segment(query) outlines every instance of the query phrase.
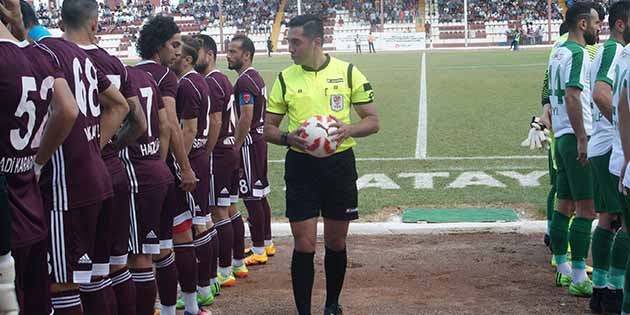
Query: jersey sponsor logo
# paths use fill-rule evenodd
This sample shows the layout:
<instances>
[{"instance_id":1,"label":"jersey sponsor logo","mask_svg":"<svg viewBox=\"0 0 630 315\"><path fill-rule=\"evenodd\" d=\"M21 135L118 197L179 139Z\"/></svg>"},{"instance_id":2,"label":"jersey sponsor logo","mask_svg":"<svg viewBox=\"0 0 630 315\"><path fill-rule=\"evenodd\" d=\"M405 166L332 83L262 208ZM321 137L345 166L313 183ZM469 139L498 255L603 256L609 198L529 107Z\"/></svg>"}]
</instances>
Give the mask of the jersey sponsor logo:
<instances>
[{"instance_id":1,"label":"jersey sponsor logo","mask_svg":"<svg viewBox=\"0 0 630 315\"><path fill-rule=\"evenodd\" d=\"M337 111L337 112L342 110L344 106L344 99L343 95L339 94L334 94L336 95L331 95L330 102L330 106L333 111Z\"/></svg>"},{"instance_id":2,"label":"jersey sponsor logo","mask_svg":"<svg viewBox=\"0 0 630 315\"><path fill-rule=\"evenodd\" d=\"M343 78L338 78L336 79L327 79L327 82L330 83L342 83L344 82Z\"/></svg>"}]
</instances>

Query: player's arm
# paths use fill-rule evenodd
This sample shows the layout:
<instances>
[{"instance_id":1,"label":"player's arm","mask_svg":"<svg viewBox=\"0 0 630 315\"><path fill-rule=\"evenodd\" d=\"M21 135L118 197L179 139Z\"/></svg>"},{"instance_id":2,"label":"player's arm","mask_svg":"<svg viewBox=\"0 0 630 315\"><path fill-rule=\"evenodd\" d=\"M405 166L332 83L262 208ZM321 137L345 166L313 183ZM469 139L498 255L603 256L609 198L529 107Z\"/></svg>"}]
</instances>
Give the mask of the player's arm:
<instances>
[{"instance_id":1,"label":"player's arm","mask_svg":"<svg viewBox=\"0 0 630 315\"><path fill-rule=\"evenodd\" d=\"M102 111L100 122L100 145L101 149L109 142L121 125L129 112L129 106L124 97L115 86L110 84L109 87L99 94L99 101L101 105Z\"/></svg>"},{"instance_id":2,"label":"player's arm","mask_svg":"<svg viewBox=\"0 0 630 315\"><path fill-rule=\"evenodd\" d=\"M11 25L11 33L18 41L22 41L26 40L27 33L23 22L23 18L22 14L19 0L4 0L0 2L0 14L8 25Z\"/></svg>"},{"instance_id":3,"label":"player's arm","mask_svg":"<svg viewBox=\"0 0 630 315\"><path fill-rule=\"evenodd\" d=\"M612 121L612 88L610 84L606 82L597 80L595 84L595 88L593 92L593 99L600 112L601 112L608 121Z\"/></svg>"},{"instance_id":4,"label":"player's arm","mask_svg":"<svg viewBox=\"0 0 630 315\"><path fill-rule=\"evenodd\" d=\"M549 82L549 70L546 70L545 73L541 94L542 116L541 114L540 120L547 128L551 128L551 107L550 100L549 95L550 97Z\"/></svg>"},{"instance_id":5,"label":"player's arm","mask_svg":"<svg viewBox=\"0 0 630 315\"><path fill-rule=\"evenodd\" d=\"M180 188L185 191L189 192L194 190L197 180L196 176L192 168L186 151L184 145L182 131L179 127L176 111L176 102L174 97L168 96L163 97L164 107L166 111L169 129L170 129L170 146L176 160L180 167L182 176Z\"/></svg>"},{"instance_id":6,"label":"player's arm","mask_svg":"<svg viewBox=\"0 0 630 315\"><path fill-rule=\"evenodd\" d=\"M125 120L125 122L118 133L115 141L113 144L115 148L121 149L135 142L137 138L141 136L147 129L147 122L138 98L137 95L126 99L130 110Z\"/></svg>"},{"instance_id":7,"label":"player's arm","mask_svg":"<svg viewBox=\"0 0 630 315\"><path fill-rule=\"evenodd\" d=\"M192 119L182 119L182 129L183 139L185 151L187 154L191 151L193 143L197 133L197 124L198 118Z\"/></svg>"},{"instance_id":8,"label":"player's arm","mask_svg":"<svg viewBox=\"0 0 630 315\"><path fill-rule=\"evenodd\" d=\"M240 115L236 125L235 136L236 147L239 148L243 145L245 138L249 132L251 125L253 117L255 99L254 101L254 94L247 91L240 93L237 98L239 103L240 109Z\"/></svg>"},{"instance_id":9,"label":"player's arm","mask_svg":"<svg viewBox=\"0 0 630 315\"><path fill-rule=\"evenodd\" d=\"M158 111L159 129L160 149L160 157L162 160L166 160L169 150L169 145L171 129L169 125L167 111L163 108Z\"/></svg>"},{"instance_id":10,"label":"player's arm","mask_svg":"<svg viewBox=\"0 0 630 315\"><path fill-rule=\"evenodd\" d=\"M629 98L628 92L627 81L624 79L623 88L620 95L618 106L619 120L619 129L622 148L624 155L624 161L622 170L620 176L619 191L625 193L625 189L623 189L623 181L625 174L625 170L630 160L630 107L628 98Z\"/></svg>"},{"instance_id":11,"label":"player's arm","mask_svg":"<svg viewBox=\"0 0 630 315\"><path fill-rule=\"evenodd\" d=\"M222 113L223 112L220 111L209 114L210 124L210 128L208 136L208 139L206 147L207 154L210 155L214 149L218 141L222 125Z\"/></svg>"},{"instance_id":12,"label":"player's arm","mask_svg":"<svg viewBox=\"0 0 630 315\"><path fill-rule=\"evenodd\" d=\"M47 163L51 157L58 148L65 140L70 133L72 129L79 112L75 98L66 80L62 78L58 78L54 80L53 87L52 101L49 107L48 119L35 160L36 166L39 168Z\"/></svg>"},{"instance_id":13,"label":"player's arm","mask_svg":"<svg viewBox=\"0 0 630 315\"><path fill-rule=\"evenodd\" d=\"M567 86L566 91L566 106L569 119L577 139L578 149L578 159L584 166L587 162L587 143L588 141L583 122L583 114L580 96L581 92L581 88Z\"/></svg>"}]
</instances>

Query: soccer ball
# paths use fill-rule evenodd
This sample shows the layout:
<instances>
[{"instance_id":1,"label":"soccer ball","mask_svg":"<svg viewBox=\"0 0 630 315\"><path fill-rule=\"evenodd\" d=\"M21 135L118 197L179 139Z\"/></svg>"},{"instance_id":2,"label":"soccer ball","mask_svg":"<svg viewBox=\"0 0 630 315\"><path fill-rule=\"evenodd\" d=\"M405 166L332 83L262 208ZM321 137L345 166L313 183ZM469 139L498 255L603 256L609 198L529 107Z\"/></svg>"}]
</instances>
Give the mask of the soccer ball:
<instances>
[{"instance_id":1,"label":"soccer ball","mask_svg":"<svg viewBox=\"0 0 630 315\"><path fill-rule=\"evenodd\" d=\"M338 140L334 140L328 135L337 128L329 126L336 121L330 116L315 115L304 122L301 126L301 131L300 136L306 140L306 152L311 155L320 158L329 156L334 153L341 142Z\"/></svg>"}]
</instances>

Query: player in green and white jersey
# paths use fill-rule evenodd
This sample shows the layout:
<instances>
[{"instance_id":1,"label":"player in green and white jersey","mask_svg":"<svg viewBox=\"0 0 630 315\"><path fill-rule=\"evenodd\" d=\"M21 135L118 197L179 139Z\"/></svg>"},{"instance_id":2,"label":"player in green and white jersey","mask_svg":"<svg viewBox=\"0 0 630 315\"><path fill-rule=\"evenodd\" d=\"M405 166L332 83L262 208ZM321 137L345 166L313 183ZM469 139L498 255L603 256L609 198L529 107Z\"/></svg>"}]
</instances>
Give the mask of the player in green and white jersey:
<instances>
[{"instance_id":1,"label":"player in green and white jersey","mask_svg":"<svg viewBox=\"0 0 630 315\"><path fill-rule=\"evenodd\" d=\"M611 159L615 129L612 123L613 109L618 97L613 101L613 91L618 96L621 82L619 63L624 47L630 39L630 25L627 24L630 12L630 1L618 1L609 8L610 37L598 51L592 63L590 80L593 103L592 107L593 125L593 132L588 144L588 156L593 173L594 202L595 210L599 215L598 225L593 234L592 241L593 281L593 293L590 303L590 307L593 312L619 313L623 294L623 277L627 260L628 236L624 230L617 231L616 221L623 210L618 187L619 178L615 175L611 174L609 170Z\"/></svg>"},{"instance_id":2,"label":"player in green and white jersey","mask_svg":"<svg viewBox=\"0 0 630 315\"><path fill-rule=\"evenodd\" d=\"M601 26L601 21L598 13L591 2L577 2L567 10L566 20L569 31L568 40L558 48L549 61L549 85L553 127L556 142L554 151L557 165L557 191L558 205L552 219L551 228L551 236L552 248L557 265L556 284L561 285L572 279L569 289L569 294L588 296L592 295L592 284L586 272L585 258L588 254L592 222L595 217L592 181L592 171L587 159L587 146L592 127L591 106L591 96L589 82L590 59L584 45L595 45ZM567 237L572 247L571 267L567 262ZM576 216L567 234L570 217L575 210Z\"/></svg>"}]
</instances>

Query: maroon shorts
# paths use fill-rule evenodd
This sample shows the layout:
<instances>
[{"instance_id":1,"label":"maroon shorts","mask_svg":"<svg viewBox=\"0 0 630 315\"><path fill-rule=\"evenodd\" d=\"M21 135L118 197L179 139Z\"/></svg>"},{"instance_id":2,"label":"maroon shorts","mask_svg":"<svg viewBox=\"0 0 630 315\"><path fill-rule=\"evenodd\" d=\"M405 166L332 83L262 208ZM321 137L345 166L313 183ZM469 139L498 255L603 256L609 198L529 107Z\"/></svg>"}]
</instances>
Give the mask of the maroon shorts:
<instances>
[{"instance_id":1,"label":"maroon shorts","mask_svg":"<svg viewBox=\"0 0 630 315\"><path fill-rule=\"evenodd\" d=\"M161 213L164 208L164 202L169 188L169 184L164 184L145 187L141 187L138 193L134 193L131 198L130 208L131 218L129 245L132 254L159 254L160 248L160 240L158 237L160 234L160 229Z\"/></svg>"},{"instance_id":2,"label":"maroon shorts","mask_svg":"<svg viewBox=\"0 0 630 315\"><path fill-rule=\"evenodd\" d=\"M85 283L89 283L92 275L92 258L94 255L94 249L97 230L97 224L103 203L99 202L85 207L71 209L67 211L50 211L51 220L50 233L50 246L51 278L54 283L73 283L78 284Z\"/></svg>"},{"instance_id":3,"label":"maroon shorts","mask_svg":"<svg viewBox=\"0 0 630 315\"><path fill-rule=\"evenodd\" d=\"M230 204L238 202L239 163L240 159L239 155L239 151L229 148L216 148L210 156L210 179L209 202L211 206L218 207L228 207Z\"/></svg>"},{"instance_id":4,"label":"maroon shorts","mask_svg":"<svg viewBox=\"0 0 630 315\"><path fill-rule=\"evenodd\" d=\"M15 283L21 314L28 315L51 314L51 302L49 272L47 254L48 248L47 239L29 246L18 248L13 248L11 253L15 261L16 280Z\"/></svg>"},{"instance_id":5,"label":"maroon shorts","mask_svg":"<svg viewBox=\"0 0 630 315\"><path fill-rule=\"evenodd\" d=\"M129 200L130 196L128 179L125 173L120 173L116 174L111 174L113 184L114 196L103 201L103 207L98 219L97 230L97 237L95 243L95 250L93 260L93 276L105 276L109 274L109 264L125 265L127 262L130 217L129 214Z\"/></svg>"},{"instance_id":6,"label":"maroon shorts","mask_svg":"<svg viewBox=\"0 0 630 315\"><path fill-rule=\"evenodd\" d=\"M205 225L207 222L206 218L209 213L209 207L208 196L210 179L208 175L210 173L209 166L209 161L205 154L204 154L196 158L190 160L191 166L197 177L199 180L194 191L186 196L188 208L193 215L193 224L200 225Z\"/></svg>"},{"instance_id":7,"label":"maroon shorts","mask_svg":"<svg viewBox=\"0 0 630 315\"><path fill-rule=\"evenodd\" d=\"M178 183L174 184L169 184L168 188L160 216L160 232L159 230L160 246L161 249L172 249L173 247L172 236L175 229L180 230L184 230L192 225L192 216L186 205L186 199L189 194L182 191L177 187Z\"/></svg>"},{"instance_id":8,"label":"maroon shorts","mask_svg":"<svg viewBox=\"0 0 630 315\"><path fill-rule=\"evenodd\" d=\"M241 149L241 163L242 173L239 182L239 194L241 198L247 200L264 198L268 194L270 190L267 177L267 143L261 139L249 145L244 145Z\"/></svg>"}]
</instances>

